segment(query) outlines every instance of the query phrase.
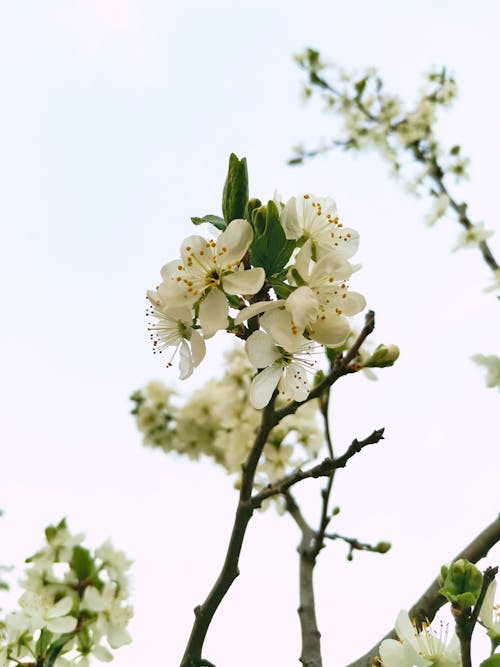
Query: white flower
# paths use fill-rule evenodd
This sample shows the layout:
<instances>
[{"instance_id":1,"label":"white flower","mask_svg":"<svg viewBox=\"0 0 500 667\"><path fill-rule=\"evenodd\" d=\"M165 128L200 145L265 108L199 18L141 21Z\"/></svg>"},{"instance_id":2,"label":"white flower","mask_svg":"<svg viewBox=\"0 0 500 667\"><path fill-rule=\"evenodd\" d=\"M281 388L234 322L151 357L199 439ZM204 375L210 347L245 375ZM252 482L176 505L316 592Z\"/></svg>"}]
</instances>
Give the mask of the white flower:
<instances>
[{"instance_id":1,"label":"white flower","mask_svg":"<svg viewBox=\"0 0 500 667\"><path fill-rule=\"evenodd\" d=\"M385 667L462 667L459 639L454 634L449 644L447 644L447 627L441 626L439 634L434 631L430 626L424 623L420 632L410 620L407 611L400 611L396 621L396 631L400 641L386 639L380 644L379 651L382 662Z\"/></svg>"},{"instance_id":2,"label":"white flower","mask_svg":"<svg viewBox=\"0 0 500 667\"><path fill-rule=\"evenodd\" d=\"M450 201L449 196L445 194L441 194L435 198L431 212L426 216L425 221L428 226L434 225L440 218L444 216L448 208Z\"/></svg>"},{"instance_id":3,"label":"white flower","mask_svg":"<svg viewBox=\"0 0 500 667\"><path fill-rule=\"evenodd\" d=\"M207 240L199 236L191 236L185 239L181 247L181 259L169 263L161 269L163 281L156 290L148 292L148 297L154 305L175 308L193 304L200 301L199 318L205 337L210 337L218 330L226 328L229 308L225 294L232 295L254 295L261 289L265 279L265 271L261 267L245 270L241 262L253 239L253 231L251 226L246 220L238 219L232 221L216 240Z\"/></svg>"},{"instance_id":4,"label":"white flower","mask_svg":"<svg viewBox=\"0 0 500 667\"><path fill-rule=\"evenodd\" d=\"M479 614L479 619L481 623L487 630L488 636L498 645L500 641L500 606L493 604L497 586L496 580L493 580L488 588Z\"/></svg>"},{"instance_id":5,"label":"white flower","mask_svg":"<svg viewBox=\"0 0 500 667\"><path fill-rule=\"evenodd\" d=\"M30 591L26 591L19 600L19 604L29 619L32 631L46 627L49 631L59 634L71 632L76 628L77 623L77 619L69 614L73 606L73 598L69 595L54 603L52 596L48 595L39 595Z\"/></svg>"},{"instance_id":6,"label":"white flower","mask_svg":"<svg viewBox=\"0 0 500 667\"><path fill-rule=\"evenodd\" d=\"M462 232L456 245L453 249L453 252L461 248L466 248L477 247L482 242L493 235L493 232L485 229L484 223L479 223L472 226Z\"/></svg>"},{"instance_id":7,"label":"white flower","mask_svg":"<svg viewBox=\"0 0 500 667\"><path fill-rule=\"evenodd\" d=\"M296 239L306 252L311 252L313 258L319 258L320 253L327 251L333 251L340 256L348 258L356 253L359 243L359 235L355 230L344 228L338 219L336 205L333 199L306 195L290 198L285 205L280 218L287 239Z\"/></svg>"},{"instance_id":8,"label":"white flower","mask_svg":"<svg viewBox=\"0 0 500 667\"><path fill-rule=\"evenodd\" d=\"M169 347L175 347L171 360L167 363L170 367L176 353L180 348L179 376L182 381L187 378L193 373L193 367L199 366L205 355L205 341L198 331L191 326L193 317L191 309L187 307L166 309L154 305L149 313L157 319L157 323L148 327L153 341L154 351L160 353Z\"/></svg>"},{"instance_id":9,"label":"white flower","mask_svg":"<svg viewBox=\"0 0 500 667\"><path fill-rule=\"evenodd\" d=\"M486 292L500 292L500 268L498 268L493 271L493 283L482 291Z\"/></svg>"},{"instance_id":10,"label":"white flower","mask_svg":"<svg viewBox=\"0 0 500 667\"><path fill-rule=\"evenodd\" d=\"M488 387L497 387L500 392L500 358L495 355L487 355L477 354L471 357L473 361L487 369L487 374L486 383Z\"/></svg>"},{"instance_id":11,"label":"white flower","mask_svg":"<svg viewBox=\"0 0 500 667\"><path fill-rule=\"evenodd\" d=\"M310 385L307 375L314 363L306 357L312 352L312 345L301 337L303 343L298 345L293 353L276 344L272 336L262 331L256 331L247 339L245 346L249 360L256 369L264 369L253 378L250 390L250 402L257 410L265 407L269 402L276 387L287 397L299 402L304 401L308 396L310 389Z\"/></svg>"}]
</instances>

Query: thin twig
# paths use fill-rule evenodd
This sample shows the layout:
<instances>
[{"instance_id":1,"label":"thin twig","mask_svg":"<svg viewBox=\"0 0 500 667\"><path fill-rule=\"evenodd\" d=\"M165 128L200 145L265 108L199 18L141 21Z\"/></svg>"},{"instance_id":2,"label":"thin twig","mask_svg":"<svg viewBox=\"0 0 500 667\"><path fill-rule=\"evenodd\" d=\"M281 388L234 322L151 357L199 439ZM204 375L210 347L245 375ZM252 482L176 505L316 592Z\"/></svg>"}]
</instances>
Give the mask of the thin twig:
<instances>
[{"instance_id":1,"label":"thin twig","mask_svg":"<svg viewBox=\"0 0 500 667\"><path fill-rule=\"evenodd\" d=\"M283 494L291 488L295 484L305 479L328 476L336 469L345 467L349 460L367 446L371 444L375 444L383 439L384 427L373 431L368 437L360 441L354 439L346 452L342 455L334 459L328 457L318 464L306 471L298 470L270 485L265 488L251 498L251 503L253 508L259 508L263 501L268 498L279 494Z\"/></svg>"}]
</instances>

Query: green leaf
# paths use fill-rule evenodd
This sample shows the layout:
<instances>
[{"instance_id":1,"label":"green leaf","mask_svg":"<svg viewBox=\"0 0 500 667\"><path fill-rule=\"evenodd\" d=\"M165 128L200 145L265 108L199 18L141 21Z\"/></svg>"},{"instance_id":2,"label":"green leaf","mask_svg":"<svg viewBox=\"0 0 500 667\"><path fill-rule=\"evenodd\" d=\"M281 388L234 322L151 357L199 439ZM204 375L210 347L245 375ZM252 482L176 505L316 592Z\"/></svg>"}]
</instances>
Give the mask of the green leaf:
<instances>
[{"instance_id":1,"label":"green leaf","mask_svg":"<svg viewBox=\"0 0 500 667\"><path fill-rule=\"evenodd\" d=\"M459 154L461 149L460 145L454 145L450 150L450 154L455 156Z\"/></svg>"},{"instance_id":2,"label":"green leaf","mask_svg":"<svg viewBox=\"0 0 500 667\"><path fill-rule=\"evenodd\" d=\"M354 84L355 85L356 93L356 98L358 101L361 97L363 93L366 86L367 80L368 82L368 77L364 77L364 78Z\"/></svg>"},{"instance_id":3,"label":"green leaf","mask_svg":"<svg viewBox=\"0 0 500 667\"><path fill-rule=\"evenodd\" d=\"M253 215L254 237L250 250L250 260L253 267L263 267L268 278L277 277L288 261L295 247L295 241L287 240L281 223L278 207L274 201L269 201L267 206L263 206L255 210Z\"/></svg>"},{"instance_id":4,"label":"green leaf","mask_svg":"<svg viewBox=\"0 0 500 667\"><path fill-rule=\"evenodd\" d=\"M76 574L79 581L87 579L95 574L95 565L89 551L85 548L78 545L74 547L72 557L69 564Z\"/></svg>"},{"instance_id":5,"label":"green leaf","mask_svg":"<svg viewBox=\"0 0 500 667\"><path fill-rule=\"evenodd\" d=\"M247 164L246 158L239 159L233 152L229 159L229 163L228 172L223 191L222 206L223 215L226 225L235 219L243 219L249 196Z\"/></svg>"},{"instance_id":6,"label":"green leaf","mask_svg":"<svg viewBox=\"0 0 500 667\"><path fill-rule=\"evenodd\" d=\"M211 224L219 230L222 231L225 229L226 225L224 219L218 216L212 214L208 214L202 217L191 217L191 221L196 225L201 225L199 224L207 223Z\"/></svg>"},{"instance_id":7,"label":"green leaf","mask_svg":"<svg viewBox=\"0 0 500 667\"><path fill-rule=\"evenodd\" d=\"M57 640L53 642L48 651L47 657L43 664L44 667L53 667L53 666L62 650L67 643L74 637L74 633L67 633L60 636Z\"/></svg>"},{"instance_id":8,"label":"green leaf","mask_svg":"<svg viewBox=\"0 0 500 667\"><path fill-rule=\"evenodd\" d=\"M480 667L500 667L500 654L494 654L488 658L480 664Z\"/></svg>"},{"instance_id":9,"label":"green leaf","mask_svg":"<svg viewBox=\"0 0 500 667\"><path fill-rule=\"evenodd\" d=\"M45 652L47 648L50 643L52 637L52 633L46 628L42 628L38 640L37 640L35 649L37 657L42 656Z\"/></svg>"}]
</instances>

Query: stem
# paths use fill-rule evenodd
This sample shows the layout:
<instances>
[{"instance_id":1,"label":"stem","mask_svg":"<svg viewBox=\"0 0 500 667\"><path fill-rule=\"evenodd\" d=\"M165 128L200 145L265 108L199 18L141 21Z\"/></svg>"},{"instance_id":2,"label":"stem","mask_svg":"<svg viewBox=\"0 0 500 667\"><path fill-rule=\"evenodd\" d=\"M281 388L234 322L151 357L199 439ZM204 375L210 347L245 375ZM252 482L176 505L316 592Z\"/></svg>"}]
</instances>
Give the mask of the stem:
<instances>
[{"instance_id":1,"label":"stem","mask_svg":"<svg viewBox=\"0 0 500 667\"><path fill-rule=\"evenodd\" d=\"M251 495L257 464L269 434L273 427L278 423L274 411L274 398L263 411L260 427L249 455L243 466L242 483L232 531L223 565L219 575L204 603L195 608L195 621L181 663L181 667L198 667L209 664L206 660L202 660L202 649L210 623L219 605L239 573L238 563L246 530L254 509L251 502Z\"/></svg>"},{"instance_id":2,"label":"stem","mask_svg":"<svg viewBox=\"0 0 500 667\"><path fill-rule=\"evenodd\" d=\"M288 491L285 495L287 510L295 521L303 535L298 550L299 556L299 597L300 601L298 612L301 629L301 643L302 647L300 661L304 667L322 667L321 646L321 634L318 627L315 611L315 604L313 578L316 557L314 551L316 541L314 532L306 522L293 496Z\"/></svg>"}]
</instances>

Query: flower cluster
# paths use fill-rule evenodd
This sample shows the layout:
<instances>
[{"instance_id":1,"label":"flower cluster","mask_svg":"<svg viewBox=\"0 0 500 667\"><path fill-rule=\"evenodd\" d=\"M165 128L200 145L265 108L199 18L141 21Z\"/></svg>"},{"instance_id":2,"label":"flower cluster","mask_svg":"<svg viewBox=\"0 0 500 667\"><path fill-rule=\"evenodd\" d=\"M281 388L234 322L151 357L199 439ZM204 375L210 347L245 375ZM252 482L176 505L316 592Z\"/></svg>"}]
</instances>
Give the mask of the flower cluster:
<instances>
[{"instance_id":1,"label":"flower cluster","mask_svg":"<svg viewBox=\"0 0 500 667\"><path fill-rule=\"evenodd\" d=\"M84 535L71 536L64 519L56 526L46 528L46 546L26 560L30 565L21 584L24 590L19 600L19 609L7 614L0 622L0 666L7 667L22 664L67 667L71 665L88 667L90 655L105 663L113 659L112 650L132 641L126 627L133 612L126 602L129 591L127 572L131 563L122 552L116 551L108 541L92 553L82 546Z\"/></svg>"},{"instance_id":2,"label":"flower cluster","mask_svg":"<svg viewBox=\"0 0 500 667\"><path fill-rule=\"evenodd\" d=\"M250 400L254 408L260 409L268 404L277 388L284 399L302 402L308 397L314 367L313 354L322 349L339 347L345 342L351 330L349 318L365 308L365 297L349 289L348 280L357 268L349 262L358 249L359 235L355 230L342 226L333 199L303 194L284 203L277 197L263 206L259 200L248 200L245 163L232 156L224 194L223 211L235 210L245 217L223 219L212 216L192 219L196 222L208 221L221 231L215 240L193 235L185 239L181 245L179 258L166 264L161 270L162 282L147 294L153 323L150 328L154 349L161 352L170 347L179 352L181 380L187 378L205 355L205 341L221 330L226 330L244 339L248 359L258 372L251 385ZM235 193L242 193L240 200L235 202Z\"/></svg>"},{"instance_id":3,"label":"flower cluster","mask_svg":"<svg viewBox=\"0 0 500 667\"><path fill-rule=\"evenodd\" d=\"M469 159L463 156L459 144L445 149L440 143L434 130L439 109L450 105L456 97L457 88L454 78L444 69L429 71L417 101L408 109L398 97L387 92L379 75L373 68L362 73L350 74L335 66L322 61L319 53L311 48L295 57L299 65L306 73L308 80L304 88L304 98L308 99L316 91L326 104L327 110L331 110L341 117L343 124L341 137L312 150L297 145L291 164L300 164L306 159L337 147L349 150L361 150L373 147L390 163L393 175L403 180L409 190L417 194L430 194L434 201L426 220L430 226L453 209L459 216L465 214L465 209L461 212L459 203L450 200L447 182L451 178L458 182L466 177ZM476 246L492 234L481 224L470 226L459 239L457 247Z\"/></svg>"},{"instance_id":4,"label":"flower cluster","mask_svg":"<svg viewBox=\"0 0 500 667\"><path fill-rule=\"evenodd\" d=\"M243 349L239 347L227 354L226 372L220 380L211 380L202 388L198 390L181 406L176 405L176 394L160 382L152 382L132 396L135 406L133 411L145 445L162 449L167 452L175 451L192 459L199 459L201 455L207 456L219 464L230 474L240 474L241 466L251 448L260 420L260 413L248 402L252 383L253 370ZM259 463L256 487L264 486L316 457L322 443L322 435L318 422L317 401L310 401L282 420L271 432Z\"/></svg>"}]
</instances>

